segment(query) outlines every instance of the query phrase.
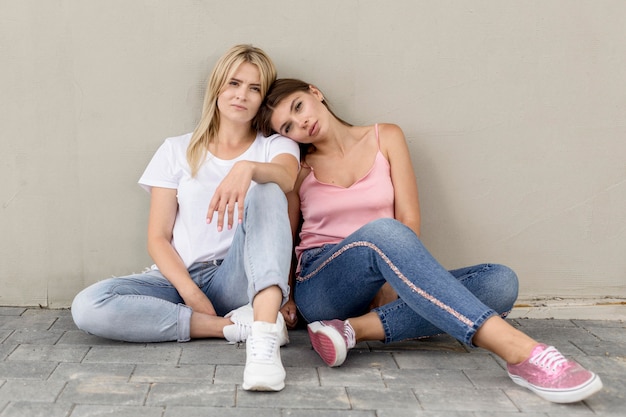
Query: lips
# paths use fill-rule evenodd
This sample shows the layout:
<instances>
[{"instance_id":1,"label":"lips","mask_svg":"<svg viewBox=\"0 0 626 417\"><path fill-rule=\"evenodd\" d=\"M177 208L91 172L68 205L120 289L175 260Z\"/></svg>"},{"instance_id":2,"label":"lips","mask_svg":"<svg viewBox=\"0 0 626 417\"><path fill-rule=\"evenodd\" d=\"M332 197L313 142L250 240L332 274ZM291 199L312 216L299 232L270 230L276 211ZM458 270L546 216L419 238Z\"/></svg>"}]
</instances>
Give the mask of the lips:
<instances>
[{"instance_id":1,"label":"lips","mask_svg":"<svg viewBox=\"0 0 626 417\"><path fill-rule=\"evenodd\" d=\"M317 122L315 122L311 127L308 132L309 136L313 136L315 132L316 134L317 128Z\"/></svg>"}]
</instances>

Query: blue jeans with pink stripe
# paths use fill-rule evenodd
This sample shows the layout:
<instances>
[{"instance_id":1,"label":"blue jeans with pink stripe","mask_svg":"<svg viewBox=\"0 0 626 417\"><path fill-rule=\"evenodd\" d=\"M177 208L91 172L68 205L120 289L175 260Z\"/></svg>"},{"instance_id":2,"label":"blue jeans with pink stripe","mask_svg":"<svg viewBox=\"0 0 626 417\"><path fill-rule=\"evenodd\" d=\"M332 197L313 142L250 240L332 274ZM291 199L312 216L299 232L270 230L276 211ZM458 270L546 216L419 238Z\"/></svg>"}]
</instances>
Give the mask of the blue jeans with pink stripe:
<instances>
[{"instance_id":1,"label":"blue jeans with pink stripe","mask_svg":"<svg viewBox=\"0 0 626 417\"><path fill-rule=\"evenodd\" d=\"M385 343L446 333L471 346L474 334L487 319L495 315L505 316L511 311L518 294L518 282L516 274L505 265L485 264L449 271L439 264L423 245L418 236L410 229L395 219L379 219L364 226L336 245L327 245L307 250L301 255L299 275L296 280L294 292L295 301L302 315L308 322L335 319L346 319L368 313L371 300L387 281L399 295L398 299L374 310L379 316L385 332Z\"/></svg>"}]
</instances>

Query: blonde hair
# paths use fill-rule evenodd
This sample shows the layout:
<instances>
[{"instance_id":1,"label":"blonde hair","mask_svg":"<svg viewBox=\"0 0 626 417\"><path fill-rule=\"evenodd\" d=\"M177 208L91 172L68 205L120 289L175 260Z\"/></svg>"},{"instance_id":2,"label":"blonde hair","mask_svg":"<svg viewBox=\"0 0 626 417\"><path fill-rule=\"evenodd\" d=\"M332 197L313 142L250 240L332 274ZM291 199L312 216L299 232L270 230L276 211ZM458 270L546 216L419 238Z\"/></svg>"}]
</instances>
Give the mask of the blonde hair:
<instances>
[{"instance_id":1,"label":"blonde hair","mask_svg":"<svg viewBox=\"0 0 626 417\"><path fill-rule=\"evenodd\" d=\"M276 80L276 69L268 55L262 49L246 44L240 44L232 47L218 60L209 77L203 103L201 119L193 133L187 150L186 157L191 169L191 174L194 178L205 159L209 145L215 138L219 129L220 119L219 111L217 107L217 99L224 86L243 62L252 63L258 68L260 75L262 97L264 97L270 86Z\"/></svg>"}]
</instances>

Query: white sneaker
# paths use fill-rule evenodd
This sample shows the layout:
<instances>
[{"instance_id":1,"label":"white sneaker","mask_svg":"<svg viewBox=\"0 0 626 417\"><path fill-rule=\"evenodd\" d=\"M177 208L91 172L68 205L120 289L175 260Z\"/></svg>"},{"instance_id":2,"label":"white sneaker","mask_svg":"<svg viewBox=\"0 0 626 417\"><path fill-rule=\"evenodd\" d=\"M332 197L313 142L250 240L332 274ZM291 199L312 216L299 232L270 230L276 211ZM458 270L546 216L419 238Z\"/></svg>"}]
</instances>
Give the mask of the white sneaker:
<instances>
[{"instance_id":1,"label":"white sneaker","mask_svg":"<svg viewBox=\"0 0 626 417\"><path fill-rule=\"evenodd\" d=\"M235 324L231 325L225 326L223 330L225 338L231 343L244 342L251 333L252 325L254 318L252 304L246 304L226 314L225 317L230 319ZM282 313L279 312L277 318L277 323L281 329L279 337L280 346L283 346L289 343L289 339L288 332Z\"/></svg>"},{"instance_id":2,"label":"white sneaker","mask_svg":"<svg viewBox=\"0 0 626 417\"><path fill-rule=\"evenodd\" d=\"M246 364L244 370L242 389L246 390L257 391L281 391L285 386L284 382L286 374L282 364L280 355L279 336L281 332L280 326L274 323L258 322L252 323L252 330L246 341Z\"/></svg>"}]
</instances>

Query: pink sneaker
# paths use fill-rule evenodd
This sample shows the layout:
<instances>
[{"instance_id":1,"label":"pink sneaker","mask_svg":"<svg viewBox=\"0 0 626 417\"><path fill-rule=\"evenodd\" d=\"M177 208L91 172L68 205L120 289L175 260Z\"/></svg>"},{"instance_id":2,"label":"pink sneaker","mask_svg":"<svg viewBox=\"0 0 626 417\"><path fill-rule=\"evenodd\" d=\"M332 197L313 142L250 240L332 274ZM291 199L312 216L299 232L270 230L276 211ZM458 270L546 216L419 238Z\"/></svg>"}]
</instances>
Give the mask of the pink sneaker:
<instances>
[{"instance_id":1,"label":"pink sneaker","mask_svg":"<svg viewBox=\"0 0 626 417\"><path fill-rule=\"evenodd\" d=\"M340 366L345 360L349 349L355 346L355 334L354 330L348 321L334 320L328 321L320 321L314 322L308 325L308 330L311 342L314 349L320 356L328 366L333 367Z\"/></svg>"},{"instance_id":2,"label":"pink sneaker","mask_svg":"<svg viewBox=\"0 0 626 417\"><path fill-rule=\"evenodd\" d=\"M566 359L555 347L538 344L533 350L529 358L517 365L507 364L508 374L515 383L531 390L544 399L557 403L568 403L580 401L588 397L602 389L603 385L599 377L595 374L585 369L575 361Z\"/></svg>"}]
</instances>

